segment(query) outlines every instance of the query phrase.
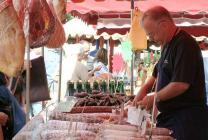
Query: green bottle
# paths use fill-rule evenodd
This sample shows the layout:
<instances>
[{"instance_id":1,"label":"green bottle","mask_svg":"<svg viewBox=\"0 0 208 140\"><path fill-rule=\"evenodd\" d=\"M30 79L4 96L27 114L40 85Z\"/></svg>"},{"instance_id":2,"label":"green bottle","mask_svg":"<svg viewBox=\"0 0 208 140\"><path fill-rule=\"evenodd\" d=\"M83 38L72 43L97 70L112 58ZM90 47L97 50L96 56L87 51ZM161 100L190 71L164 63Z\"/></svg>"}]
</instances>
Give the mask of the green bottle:
<instances>
[{"instance_id":1,"label":"green bottle","mask_svg":"<svg viewBox=\"0 0 208 140\"><path fill-rule=\"evenodd\" d=\"M82 82L81 81L77 81L76 85L76 89L78 93L82 92L83 90L82 86Z\"/></svg>"},{"instance_id":2,"label":"green bottle","mask_svg":"<svg viewBox=\"0 0 208 140\"><path fill-rule=\"evenodd\" d=\"M119 82L115 82L117 83L116 86L116 93L120 93L120 81L117 81Z\"/></svg>"},{"instance_id":3,"label":"green bottle","mask_svg":"<svg viewBox=\"0 0 208 140\"><path fill-rule=\"evenodd\" d=\"M97 81L94 81L93 84L93 90L99 90L99 85Z\"/></svg>"},{"instance_id":4,"label":"green bottle","mask_svg":"<svg viewBox=\"0 0 208 140\"><path fill-rule=\"evenodd\" d=\"M120 93L124 93L124 82L122 80L118 82L120 82L120 88L119 86L120 90Z\"/></svg>"},{"instance_id":5,"label":"green bottle","mask_svg":"<svg viewBox=\"0 0 208 140\"><path fill-rule=\"evenodd\" d=\"M115 93L115 81L113 80L111 80L109 84L109 90L111 94Z\"/></svg>"},{"instance_id":6,"label":"green bottle","mask_svg":"<svg viewBox=\"0 0 208 140\"><path fill-rule=\"evenodd\" d=\"M75 91L74 86L74 82L68 81L67 84L67 92L68 96L73 96L73 95Z\"/></svg>"},{"instance_id":7,"label":"green bottle","mask_svg":"<svg viewBox=\"0 0 208 140\"><path fill-rule=\"evenodd\" d=\"M104 79L101 83L100 88L101 86L101 91L104 93L108 92L107 91L107 84L105 80Z\"/></svg>"},{"instance_id":8,"label":"green bottle","mask_svg":"<svg viewBox=\"0 0 208 140\"><path fill-rule=\"evenodd\" d=\"M89 82L87 81L85 81L84 84L84 91L88 93L91 93L91 87Z\"/></svg>"}]
</instances>

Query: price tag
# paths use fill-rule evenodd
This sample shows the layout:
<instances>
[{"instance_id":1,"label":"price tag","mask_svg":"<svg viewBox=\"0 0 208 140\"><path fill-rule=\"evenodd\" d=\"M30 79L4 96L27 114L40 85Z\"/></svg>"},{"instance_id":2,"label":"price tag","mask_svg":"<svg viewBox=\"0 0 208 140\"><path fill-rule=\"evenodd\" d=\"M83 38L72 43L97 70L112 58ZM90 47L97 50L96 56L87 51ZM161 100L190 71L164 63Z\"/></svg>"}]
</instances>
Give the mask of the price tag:
<instances>
[{"instance_id":1,"label":"price tag","mask_svg":"<svg viewBox=\"0 0 208 140\"><path fill-rule=\"evenodd\" d=\"M138 121L139 113L137 108L132 106L131 105L128 109L128 117L127 122L128 122L133 125L138 125Z\"/></svg>"},{"instance_id":2,"label":"price tag","mask_svg":"<svg viewBox=\"0 0 208 140\"><path fill-rule=\"evenodd\" d=\"M142 122L145 121L145 117L146 113L147 113L145 109L138 108L139 112L138 125L141 126L142 126Z\"/></svg>"},{"instance_id":3,"label":"price tag","mask_svg":"<svg viewBox=\"0 0 208 140\"><path fill-rule=\"evenodd\" d=\"M127 122L128 122L133 125L136 125L142 127L142 124L145 120L145 116L147 115L147 111L145 109L137 108L133 106L129 106L128 109L128 115Z\"/></svg>"}]
</instances>

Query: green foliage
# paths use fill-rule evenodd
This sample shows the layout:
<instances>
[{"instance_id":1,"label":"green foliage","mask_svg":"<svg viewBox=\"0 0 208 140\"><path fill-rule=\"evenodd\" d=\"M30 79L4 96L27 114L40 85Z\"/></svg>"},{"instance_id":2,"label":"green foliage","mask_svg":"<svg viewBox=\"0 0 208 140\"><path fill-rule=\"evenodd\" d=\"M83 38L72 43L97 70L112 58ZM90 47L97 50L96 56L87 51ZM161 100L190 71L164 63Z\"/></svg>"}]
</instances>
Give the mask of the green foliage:
<instances>
[{"instance_id":1,"label":"green foliage","mask_svg":"<svg viewBox=\"0 0 208 140\"><path fill-rule=\"evenodd\" d=\"M130 61L132 57L132 46L130 42L128 41L124 42L121 43L122 49L122 55L124 60L126 61Z\"/></svg>"},{"instance_id":2,"label":"green foliage","mask_svg":"<svg viewBox=\"0 0 208 140\"><path fill-rule=\"evenodd\" d=\"M66 22L67 22L74 18L70 13L68 13L64 16L66 16Z\"/></svg>"}]
</instances>

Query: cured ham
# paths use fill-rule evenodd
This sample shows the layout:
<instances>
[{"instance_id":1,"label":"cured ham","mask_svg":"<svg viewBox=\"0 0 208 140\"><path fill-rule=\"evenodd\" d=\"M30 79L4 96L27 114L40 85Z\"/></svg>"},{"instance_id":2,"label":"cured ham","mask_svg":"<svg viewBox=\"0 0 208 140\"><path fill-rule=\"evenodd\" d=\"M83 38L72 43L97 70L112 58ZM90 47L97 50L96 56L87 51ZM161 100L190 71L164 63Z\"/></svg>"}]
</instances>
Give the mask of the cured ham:
<instances>
[{"instance_id":1,"label":"cured ham","mask_svg":"<svg viewBox=\"0 0 208 140\"><path fill-rule=\"evenodd\" d=\"M53 0L53 3L54 9L58 17L62 24L64 24L66 21L66 15L65 17L66 13L66 4L65 0Z\"/></svg>"},{"instance_id":2,"label":"cured ham","mask_svg":"<svg viewBox=\"0 0 208 140\"><path fill-rule=\"evenodd\" d=\"M6 0L4 1L0 0L0 5L1 3L0 10L0 43L0 71L4 73L9 76L17 76L21 71L23 64L24 60L25 44L25 39L23 31L19 21L18 16L11 1L10 0Z\"/></svg>"},{"instance_id":3,"label":"cured ham","mask_svg":"<svg viewBox=\"0 0 208 140\"><path fill-rule=\"evenodd\" d=\"M15 10L16 11L19 18L20 24L22 28L24 23L25 10L24 12L26 5L26 1L24 0L12 0Z\"/></svg>"},{"instance_id":4,"label":"cured ham","mask_svg":"<svg viewBox=\"0 0 208 140\"><path fill-rule=\"evenodd\" d=\"M64 0L47 0L49 1L43 0L33 0L29 1L21 0L13 0L13 3L16 11L20 20L21 26L23 27L24 20L25 14L25 10L27 7L27 3L29 6L29 43L31 48L35 48L45 46L51 48L55 48L59 47L64 44L66 40L64 30L61 22L62 20L64 24L65 18L66 8L66 4Z\"/></svg>"},{"instance_id":5,"label":"cured ham","mask_svg":"<svg viewBox=\"0 0 208 140\"><path fill-rule=\"evenodd\" d=\"M56 20L46 0L31 0L30 4L29 5L29 18L30 22L29 29L30 37L29 35L30 46L31 48L40 47L46 45L54 32L55 28Z\"/></svg>"},{"instance_id":6,"label":"cured ham","mask_svg":"<svg viewBox=\"0 0 208 140\"><path fill-rule=\"evenodd\" d=\"M47 47L52 48L57 48L62 46L65 42L66 41L64 29L61 22L60 21L58 17L56 12L55 11L54 6L52 0L48 0L48 4L52 13L54 18L55 18L55 22L54 31L50 36L47 44Z\"/></svg>"}]
</instances>

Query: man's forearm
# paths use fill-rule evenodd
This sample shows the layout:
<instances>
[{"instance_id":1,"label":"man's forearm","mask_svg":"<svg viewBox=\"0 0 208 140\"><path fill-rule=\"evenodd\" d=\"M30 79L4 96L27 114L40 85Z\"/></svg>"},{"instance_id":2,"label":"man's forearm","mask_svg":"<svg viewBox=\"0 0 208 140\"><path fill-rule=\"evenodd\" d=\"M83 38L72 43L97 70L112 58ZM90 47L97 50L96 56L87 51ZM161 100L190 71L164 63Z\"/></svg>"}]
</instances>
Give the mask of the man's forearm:
<instances>
[{"instance_id":1,"label":"man's forearm","mask_svg":"<svg viewBox=\"0 0 208 140\"><path fill-rule=\"evenodd\" d=\"M172 82L170 83L165 87L158 92L157 93L157 100L160 101L165 101L169 99L173 98L180 95L181 94L182 94L189 88L189 84L180 82Z\"/></svg>"},{"instance_id":2,"label":"man's forearm","mask_svg":"<svg viewBox=\"0 0 208 140\"><path fill-rule=\"evenodd\" d=\"M138 101L143 99L147 94L147 88L148 87L145 86L141 87L139 94L138 92L139 95L137 95L137 99Z\"/></svg>"},{"instance_id":3,"label":"man's forearm","mask_svg":"<svg viewBox=\"0 0 208 140\"><path fill-rule=\"evenodd\" d=\"M138 101L143 99L148 93L154 85L155 79L154 77L150 77L145 84L141 87L138 97L137 96Z\"/></svg>"}]
</instances>

